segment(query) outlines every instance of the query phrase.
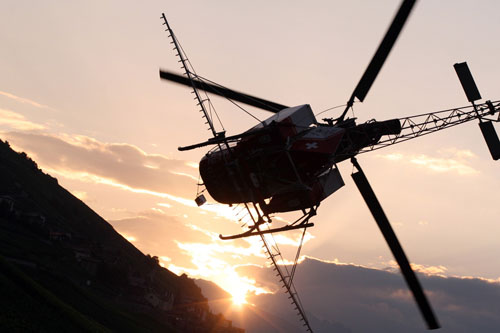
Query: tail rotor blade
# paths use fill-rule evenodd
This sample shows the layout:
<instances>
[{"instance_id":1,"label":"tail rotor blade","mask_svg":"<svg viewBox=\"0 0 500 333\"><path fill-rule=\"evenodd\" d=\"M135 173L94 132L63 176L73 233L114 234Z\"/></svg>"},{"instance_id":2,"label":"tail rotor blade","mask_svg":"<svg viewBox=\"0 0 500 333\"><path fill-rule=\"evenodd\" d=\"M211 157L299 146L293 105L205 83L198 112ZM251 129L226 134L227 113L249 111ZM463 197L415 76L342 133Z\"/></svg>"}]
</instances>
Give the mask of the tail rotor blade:
<instances>
[{"instance_id":1,"label":"tail rotor blade","mask_svg":"<svg viewBox=\"0 0 500 333\"><path fill-rule=\"evenodd\" d=\"M429 329L436 329L440 327L438 322L418 280L387 218L376 196L360 166L354 157L352 162L358 171L351 175L379 227L395 258L399 266L407 284L412 293L417 304L426 322Z\"/></svg>"},{"instance_id":2,"label":"tail rotor blade","mask_svg":"<svg viewBox=\"0 0 500 333\"><path fill-rule=\"evenodd\" d=\"M190 87L194 86L198 89L236 101L275 113L288 107L278 103L273 102L236 91L217 85L195 79L194 78L192 83L187 77L160 69L160 78Z\"/></svg>"}]
</instances>

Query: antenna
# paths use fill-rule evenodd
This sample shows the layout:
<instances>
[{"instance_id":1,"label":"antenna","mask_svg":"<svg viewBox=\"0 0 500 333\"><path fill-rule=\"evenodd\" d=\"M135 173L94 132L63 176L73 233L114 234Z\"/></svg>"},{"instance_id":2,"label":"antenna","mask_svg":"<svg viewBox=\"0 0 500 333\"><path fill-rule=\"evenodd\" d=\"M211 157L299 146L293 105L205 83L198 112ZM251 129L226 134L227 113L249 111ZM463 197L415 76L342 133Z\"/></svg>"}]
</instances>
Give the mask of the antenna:
<instances>
[{"instance_id":1,"label":"antenna","mask_svg":"<svg viewBox=\"0 0 500 333\"><path fill-rule=\"evenodd\" d=\"M213 124L212 120L207 111L205 106L205 102L208 99L202 99L199 94L198 90L193 77L194 71L191 71L192 65L191 67L190 63L182 49L179 45L174 33L170 26L164 13L162 13L163 24L167 27L166 31L168 32L171 39L174 46L174 50L179 58L179 62L181 63L181 68L184 69L186 75L191 84L196 99L201 109L200 111L203 113L203 117L207 120L206 125L207 123L214 137L218 137L218 134Z\"/></svg>"}]
</instances>

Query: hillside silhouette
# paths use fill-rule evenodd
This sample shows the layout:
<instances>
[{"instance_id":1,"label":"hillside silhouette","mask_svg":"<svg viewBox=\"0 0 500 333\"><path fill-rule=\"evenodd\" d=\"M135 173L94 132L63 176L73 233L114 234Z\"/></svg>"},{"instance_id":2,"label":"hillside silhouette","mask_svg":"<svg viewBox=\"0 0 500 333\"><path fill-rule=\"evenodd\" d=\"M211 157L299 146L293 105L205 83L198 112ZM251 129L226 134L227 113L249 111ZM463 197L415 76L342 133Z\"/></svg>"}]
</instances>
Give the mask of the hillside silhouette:
<instances>
[{"instance_id":1,"label":"hillside silhouette","mask_svg":"<svg viewBox=\"0 0 500 333\"><path fill-rule=\"evenodd\" d=\"M39 169L36 163L24 153L18 153L12 150L8 143L0 140L0 291L2 296L0 303L0 331L65 331L182 332L244 332L222 316L210 312L207 300L193 281L185 275L179 276L160 266L157 256L145 255L114 230L112 226L81 201L59 185L57 180Z\"/></svg>"}]
</instances>

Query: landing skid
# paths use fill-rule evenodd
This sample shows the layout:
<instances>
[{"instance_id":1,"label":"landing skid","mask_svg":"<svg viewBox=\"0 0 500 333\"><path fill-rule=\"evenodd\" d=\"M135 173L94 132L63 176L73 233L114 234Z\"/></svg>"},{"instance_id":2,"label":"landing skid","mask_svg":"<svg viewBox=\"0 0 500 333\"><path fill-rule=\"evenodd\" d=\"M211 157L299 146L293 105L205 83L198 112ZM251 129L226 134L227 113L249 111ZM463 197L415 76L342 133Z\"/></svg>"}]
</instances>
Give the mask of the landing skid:
<instances>
[{"instance_id":1,"label":"landing skid","mask_svg":"<svg viewBox=\"0 0 500 333\"><path fill-rule=\"evenodd\" d=\"M309 223L309 220L311 217L316 215L317 206L311 208L307 213L304 209L303 214L305 214L294 222L285 226L276 228L272 228L265 230L260 230L260 226L265 223L270 223L271 221L267 215L267 221L265 221L262 215L257 210L258 218L252 218L254 222L254 225L250 226L248 230L242 233L228 236L224 236L220 234L219 237L222 240L230 240L253 236L262 235L266 234L286 231L298 229L303 229L314 226L314 223ZM246 208L251 217L252 216L250 211L247 205L245 205ZM256 209L257 207L255 204L254 206Z\"/></svg>"},{"instance_id":2,"label":"landing skid","mask_svg":"<svg viewBox=\"0 0 500 333\"><path fill-rule=\"evenodd\" d=\"M239 234L228 236L219 235L220 240L229 240L242 238L246 237L266 234L286 231L310 227L314 226L314 223L307 223L305 222L297 225L289 225L282 227L277 228L273 228L266 230L259 230L259 224L253 226L247 231Z\"/></svg>"}]
</instances>

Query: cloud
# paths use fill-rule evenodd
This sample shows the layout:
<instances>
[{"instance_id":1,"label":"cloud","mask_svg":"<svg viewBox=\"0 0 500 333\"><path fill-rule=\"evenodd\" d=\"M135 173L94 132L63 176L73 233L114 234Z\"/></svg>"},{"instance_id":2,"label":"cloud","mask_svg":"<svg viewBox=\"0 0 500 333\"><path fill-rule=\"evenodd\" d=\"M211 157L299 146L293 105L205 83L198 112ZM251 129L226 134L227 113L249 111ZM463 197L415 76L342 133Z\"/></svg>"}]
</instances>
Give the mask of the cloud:
<instances>
[{"instance_id":1,"label":"cloud","mask_svg":"<svg viewBox=\"0 0 500 333\"><path fill-rule=\"evenodd\" d=\"M0 109L0 124L9 127L10 129L26 131L35 130L43 130L47 128L43 125L34 123L28 120L22 115L12 111L4 109Z\"/></svg>"},{"instance_id":2,"label":"cloud","mask_svg":"<svg viewBox=\"0 0 500 333\"><path fill-rule=\"evenodd\" d=\"M472 175L480 173L470 165L472 160L476 158L475 154L468 150L460 150L453 148L441 150L437 153L445 157L434 157L423 154L412 154L394 153L382 155L377 155L377 156L391 161L403 163L409 163L424 168L433 172L441 173L446 172L455 172L461 175Z\"/></svg>"},{"instance_id":3,"label":"cloud","mask_svg":"<svg viewBox=\"0 0 500 333\"><path fill-rule=\"evenodd\" d=\"M153 193L169 193L194 196L196 185L191 178L192 168L186 165L186 161L173 159L157 154L148 154L137 147L129 144L113 143L104 143L89 137L83 136L56 135L20 132L8 132L3 135L16 149L25 151L36 160L45 171L52 171L60 176L91 182L106 183L117 186L122 185L124 189L129 189L149 191Z\"/></svg>"},{"instance_id":4,"label":"cloud","mask_svg":"<svg viewBox=\"0 0 500 333\"><path fill-rule=\"evenodd\" d=\"M144 211L122 219L109 220L109 223L121 234L128 239L133 239L135 246L139 248L142 252L160 257L170 258L174 263L182 262L188 264L187 268L195 270L195 266L189 265L191 257L185 254L183 250L178 247L176 243L176 239L190 239L197 242L205 242L207 237L202 234L194 232L180 219L166 214L150 210L152 211Z\"/></svg>"},{"instance_id":5,"label":"cloud","mask_svg":"<svg viewBox=\"0 0 500 333\"><path fill-rule=\"evenodd\" d=\"M0 90L0 95L4 96L8 98L24 104L28 104L38 108L49 109L53 109L49 107L49 106L38 103L29 99L17 96L7 92L1 91Z\"/></svg>"},{"instance_id":6,"label":"cloud","mask_svg":"<svg viewBox=\"0 0 500 333\"><path fill-rule=\"evenodd\" d=\"M412 263L411 266L416 272L418 272L430 275L438 275L443 276L447 273L448 269L445 266L441 265L436 266L430 265L423 265Z\"/></svg>"},{"instance_id":7,"label":"cloud","mask_svg":"<svg viewBox=\"0 0 500 333\"><path fill-rule=\"evenodd\" d=\"M71 192L74 196L83 201L85 201L88 197L88 193L84 191L80 191L72 190Z\"/></svg>"},{"instance_id":8,"label":"cloud","mask_svg":"<svg viewBox=\"0 0 500 333\"><path fill-rule=\"evenodd\" d=\"M313 322L312 326L315 332L331 332L331 325L339 324L343 327L354 332L426 332L426 326L401 275L396 273L347 264L342 265L306 258L297 268L294 283L309 319ZM476 278L447 277L430 274L418 274L421 282L442 327L441 332L496 332L500 326L500 283ZM264 312L269 311L301 327L285 294L281 290L279 294L253 296L249 300ZM272 269L252 266L241 266L236 270L240 275L253 277L257 284L268 286L278 286L277 279ZM438 270L445 271L442 266L436 266ZM424 268L429 272L429 266ZM234 316L233 321L238 322Z\"/></svg>"},{"instance_id":9,"label":"cloud","mask_svg":"<svg viewBox=\"0 0 500 333\"><path fill-rule=\"evenodd\" d=\"M477 174L478 171L460 161L454 159L438 158L433 158L422 154L410 158L410 162L427 168L433 171L438 172L456 172L461 175L472 174Z\"/></svg>"},{"instance_id":10,"label":"cloud","mask_svg":"<svg viewBox=\"0 0 500 333\"><path fill-rule=\"evenodd\" d=\"M129 242L133 243L137 242L137 238L133 236L128 235L124 233L120 234Z\"/></svg>"},{"instance_id":11,"label":"cloud","mask_svg":"<svg viewBox=\"0 0 500 333\"><path fill-rule=\"evenodd\" d=\"M434 265L425 265L413 263L411 263L411 266L414 271L425 274L446 277L448 269L448 268L442 265L432 266ZM395 260L389 260L391 261L384 263L388 266L385 270L389 271L396 273L399 272L399 266Z\"/></svg>"}]
</instances>

